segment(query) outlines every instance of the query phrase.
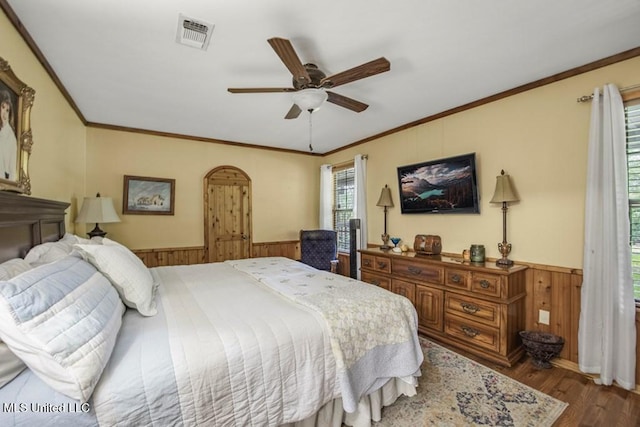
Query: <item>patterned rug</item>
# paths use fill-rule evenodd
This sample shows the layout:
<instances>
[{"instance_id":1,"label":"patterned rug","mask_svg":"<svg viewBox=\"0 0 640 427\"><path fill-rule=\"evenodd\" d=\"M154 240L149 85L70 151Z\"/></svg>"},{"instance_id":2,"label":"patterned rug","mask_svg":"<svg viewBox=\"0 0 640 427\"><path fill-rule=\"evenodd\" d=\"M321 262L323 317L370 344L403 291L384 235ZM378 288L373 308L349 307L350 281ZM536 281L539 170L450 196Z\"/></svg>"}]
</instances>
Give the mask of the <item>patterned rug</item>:
<instances>
[{"instance_id":1,"label":"patterned rug","mask_svg":"<svg viewBox=\"0 0 640 427\"><path fill-rule=\"evenodd\" d=\"M420 340L425 356L417 395L410 398L403 396L392 405L383 409L382 421L373 425L398 427L411 426L497 426L532 427L551 426L562 413L568 404L529 387L480 364L421 337Z\"/></svg>"}]
</instances>

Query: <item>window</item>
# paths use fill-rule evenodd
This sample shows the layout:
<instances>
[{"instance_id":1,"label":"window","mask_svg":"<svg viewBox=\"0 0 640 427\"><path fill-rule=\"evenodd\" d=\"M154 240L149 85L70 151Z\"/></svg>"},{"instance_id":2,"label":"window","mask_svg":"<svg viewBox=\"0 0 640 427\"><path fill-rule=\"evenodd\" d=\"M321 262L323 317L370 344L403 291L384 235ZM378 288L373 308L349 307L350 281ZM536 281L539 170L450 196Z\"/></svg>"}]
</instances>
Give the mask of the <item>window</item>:
<instances>
[{"instance_id":1,"label":"window","mask_svg":"<svg viewBox=\"0 0 640 427\"><path fill-rule=\"evenodd\" d=\"M337 231L338 251L343 252L349 252L350 248L350 238L349 221L353 216L355 196L355 169L352 163L348 166L340 168L334 168L333 173L333 226L335 231Z\"/></svg>"},{"instance_id":2,"label":"window","mask_svg":"<svg viewBox=\"0 0 640 427\"><path fill-rule=\"evenodd\" d=\"M640 300L640 94L636 97L625 102L625 114L627 149L628 181L629 207L631 230L630 234L632 254L632 271L634 287L634 295L637 302Z\"/></svg>"}]
</instances>

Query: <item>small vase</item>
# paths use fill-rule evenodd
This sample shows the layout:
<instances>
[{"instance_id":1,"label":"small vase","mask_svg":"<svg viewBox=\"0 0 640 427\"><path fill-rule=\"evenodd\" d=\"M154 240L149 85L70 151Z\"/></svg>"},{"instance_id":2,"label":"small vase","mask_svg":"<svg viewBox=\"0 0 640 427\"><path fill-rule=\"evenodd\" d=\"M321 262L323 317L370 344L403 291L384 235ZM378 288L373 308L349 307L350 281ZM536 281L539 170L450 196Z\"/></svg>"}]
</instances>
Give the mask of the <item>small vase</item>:
<instances>
[{"instance_id":1,"label":"small vase","mask_svg":"<svg viewBox=\"0 0 640 427\"><path fill-rule=\"evenodd\" d=\"M472 244L470 250L470 258L471 262L480 263L484 263L485 261L485 250L484 245L482 245Z\"/></svg>"},{"instance_id":2,"label":"small vase","mask_svg":"<svg viewBox=\"0 0 640 427\"><path fill-rule=\"evenodd\" d=\"M390 248L389 244L389 240L390 238L389 234L383 234L382 233L381 238L383 242L382 249L388 249Z\"/></svg>"}]
</instances>

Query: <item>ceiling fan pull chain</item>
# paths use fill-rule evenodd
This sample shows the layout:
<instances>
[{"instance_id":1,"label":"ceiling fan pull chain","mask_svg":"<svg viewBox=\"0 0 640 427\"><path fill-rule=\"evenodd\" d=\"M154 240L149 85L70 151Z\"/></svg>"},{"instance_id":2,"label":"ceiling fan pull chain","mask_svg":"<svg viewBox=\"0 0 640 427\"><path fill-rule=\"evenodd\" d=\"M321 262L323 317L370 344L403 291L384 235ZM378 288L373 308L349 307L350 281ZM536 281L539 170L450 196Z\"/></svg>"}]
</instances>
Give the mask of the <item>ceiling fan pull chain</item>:
<instances>
[{"instance_id":1,"label":"ceiling fan pull chain","mask_svg":"<svg viewBox=\"0 0 640 427\"><path fill-rule=\"evenodd\" d=\"M311 109L309 109L309 148L310 152L313 152L312 141L312 116L313 110Z\"/></svg>"}]
</instances>

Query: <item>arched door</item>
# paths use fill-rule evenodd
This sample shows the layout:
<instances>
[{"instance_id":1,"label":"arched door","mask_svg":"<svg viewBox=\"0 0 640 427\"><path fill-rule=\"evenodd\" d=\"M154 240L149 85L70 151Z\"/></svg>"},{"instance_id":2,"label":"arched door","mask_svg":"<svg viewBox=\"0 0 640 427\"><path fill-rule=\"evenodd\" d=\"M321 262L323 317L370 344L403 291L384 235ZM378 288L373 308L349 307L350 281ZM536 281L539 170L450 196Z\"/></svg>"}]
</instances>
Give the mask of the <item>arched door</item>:
<instances>
[{"instance_id":1,"label":"arched door","mask_svg":"<svg viewBox=\"0 0 640 427\"><path fill-rule=\"evenodd\" d=\"M233 259L241 259L250 258L252 254L252 239L251 226L252 222L251 209L251 181L247 174L234 166L221 166L211 170L204 178L205 239L205 258L210 262L216 262Z\"/></svg>"}]
</instances>

